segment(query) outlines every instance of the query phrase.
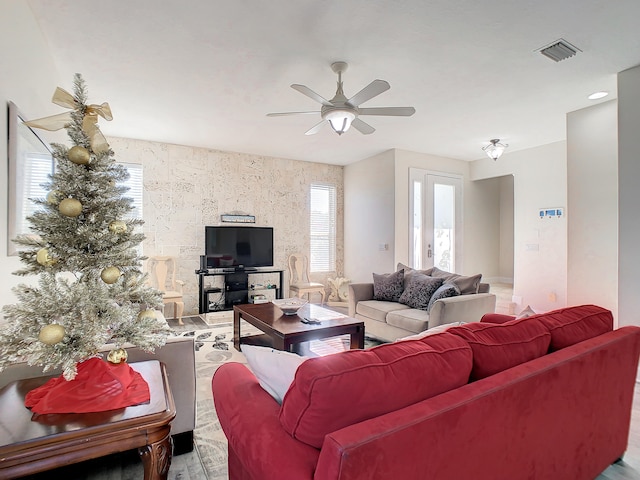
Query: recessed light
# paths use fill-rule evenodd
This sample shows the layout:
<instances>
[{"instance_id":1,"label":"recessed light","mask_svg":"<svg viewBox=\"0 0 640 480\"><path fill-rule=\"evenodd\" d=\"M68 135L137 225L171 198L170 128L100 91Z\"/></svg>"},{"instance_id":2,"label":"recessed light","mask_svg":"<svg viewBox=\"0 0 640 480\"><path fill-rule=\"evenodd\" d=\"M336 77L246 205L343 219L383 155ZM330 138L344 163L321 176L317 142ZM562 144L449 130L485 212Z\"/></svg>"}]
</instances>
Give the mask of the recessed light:
<instances>
[{"instance_id":1,"label":"recessed light","mask_svg":"<svg viewBox=\"0 0 640 480\"><path fill-rule=\"evenodd\" d=\"M598 91L600 92L595 92L589 95L588 98L588 99L593 100L602 99L600 98L606 97L609 93L605 91Z\"/></svg>"}]
</instances>

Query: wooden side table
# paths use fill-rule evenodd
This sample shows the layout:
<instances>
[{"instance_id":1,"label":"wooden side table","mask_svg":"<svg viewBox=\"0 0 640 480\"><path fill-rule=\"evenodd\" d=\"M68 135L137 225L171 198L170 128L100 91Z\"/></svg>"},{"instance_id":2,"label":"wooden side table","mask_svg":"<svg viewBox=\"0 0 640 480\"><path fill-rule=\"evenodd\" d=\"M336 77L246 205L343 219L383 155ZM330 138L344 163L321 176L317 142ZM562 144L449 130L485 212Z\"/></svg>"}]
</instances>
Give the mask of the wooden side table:
<instances>
[{"instance_id":1,"label":"wooden side table","mask_svg":"<svg viewBox=\"0 0 640 480\"><path fill-rule=\"evenodd\" d=\"M144 467L144 480L166 480L172 457L171 423L176 412L164 365L156 360L129 364L147 381L150 391L149 403L104 412L83 414L52 414L42 415L34 414L24 406L24 399L27 392L45 383L50 377L41 377L16 381L0 388L0 478L15 478L115 453L138 448Z\"/></svg>"}]
</instances>

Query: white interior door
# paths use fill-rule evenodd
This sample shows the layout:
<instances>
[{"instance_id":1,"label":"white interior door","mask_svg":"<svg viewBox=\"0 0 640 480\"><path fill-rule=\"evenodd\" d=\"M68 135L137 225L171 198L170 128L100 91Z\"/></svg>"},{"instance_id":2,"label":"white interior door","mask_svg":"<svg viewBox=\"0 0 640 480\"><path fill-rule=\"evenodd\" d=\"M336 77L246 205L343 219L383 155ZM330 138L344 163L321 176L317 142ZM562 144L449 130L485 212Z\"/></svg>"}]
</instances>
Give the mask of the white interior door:
<instances>
[{"instance_id":1,"label":"white interior door","mask_svg":"<svg viewBox=\"0 0 640 480\"><path fill-rule=\"evenodd\" d=\"M458 176L453 176L431 173L421 169L411 169L410 180L411 203L410 236L410 261L413 268L423 269L435 266L443 270L453 272L462 270L462 178Z\"/></svg>"}]
</instances>

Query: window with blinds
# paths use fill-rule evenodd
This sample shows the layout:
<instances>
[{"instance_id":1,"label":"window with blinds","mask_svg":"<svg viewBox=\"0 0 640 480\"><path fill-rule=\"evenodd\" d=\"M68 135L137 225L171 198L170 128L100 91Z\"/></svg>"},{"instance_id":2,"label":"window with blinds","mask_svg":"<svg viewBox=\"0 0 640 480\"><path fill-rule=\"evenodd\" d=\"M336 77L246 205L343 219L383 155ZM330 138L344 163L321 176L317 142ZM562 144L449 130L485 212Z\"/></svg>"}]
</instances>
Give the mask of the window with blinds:
<instances>
[{"instance_id":1,"label":"window with blinds","mask_svg":"<svg viewBox=\"0 0 640 480\"><path fill-rule=\"evenodd\" d=\"M310 272L330 272L335 271L336 267L336 189L333 185L311 184L310 193Z\"/></svg>"},{"instance_id":2,"label":"window with blinds","mask_svg":"<svg viewBox=\"0 0 640 480\"><path fill-rule=\"evenodd\" d=\"M52 170L53 162L50 154L40 154L31 152L26 154L22 159L23 163L22 168L23 179L16 182L16 191L18 210L16 213L16 232L21 233L25 233L30 231L30 225L26 218L35 213L40 207L29 199L44 198L48 195L48 191L43 185L49 183L49 175L53 173Z\"/></svg>"},{"instance_id":3,"label":"window with blinds","mask_svg":"<svg viewBox=\"0 0 640 480\"><path fill-rule=\"evenodd\" d=\"M129 179L123 184L130 189L125 194L125 196L131 198L133 201L132 206L135 208L126 216L129 218L143 219L143 168L141 164L124 163L118 162L126 168L129 174Z\"/></svg>"}]
</instances>

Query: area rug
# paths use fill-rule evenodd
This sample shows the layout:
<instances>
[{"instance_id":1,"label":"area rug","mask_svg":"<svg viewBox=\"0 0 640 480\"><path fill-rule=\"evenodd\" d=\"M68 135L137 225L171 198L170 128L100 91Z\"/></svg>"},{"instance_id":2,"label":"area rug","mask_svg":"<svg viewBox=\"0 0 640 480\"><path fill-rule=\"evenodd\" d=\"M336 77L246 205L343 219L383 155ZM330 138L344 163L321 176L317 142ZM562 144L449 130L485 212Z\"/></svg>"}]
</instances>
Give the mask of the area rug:
<instances>
[{"instance_id":1,"label":"area rug","mask_svg":"<svg viewBox=\"0 0 640 480\"><path fill-rule=\"evenodd\" d=\"M227 480L227 441L218 421L215 411L211 389L211 380L218 367L224 363L232 361L247 364L244 355L233 348L233 326L231 322L209 325L198 324L196 328L174 331L176 336L193 336L195 341L196 359L196 396L197 400L196 419L196 427L194 431L195 445L206 473L209 480ZM349 349L349 335L342 336L310 342L309 349L317 355L324 355ZM243 322L241 329L243 335L257 333L257 328ZM384 343L376 338L366 336L365 341L365 349L370 347Z\"/></svg>"}]
</instances>

